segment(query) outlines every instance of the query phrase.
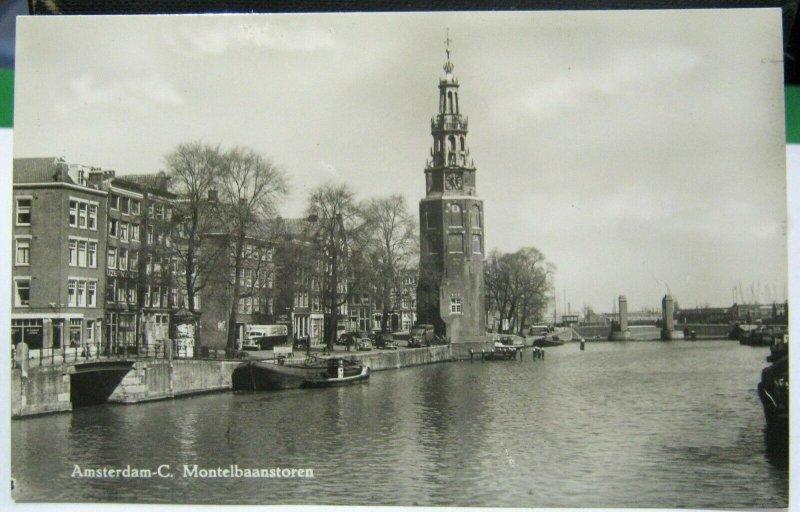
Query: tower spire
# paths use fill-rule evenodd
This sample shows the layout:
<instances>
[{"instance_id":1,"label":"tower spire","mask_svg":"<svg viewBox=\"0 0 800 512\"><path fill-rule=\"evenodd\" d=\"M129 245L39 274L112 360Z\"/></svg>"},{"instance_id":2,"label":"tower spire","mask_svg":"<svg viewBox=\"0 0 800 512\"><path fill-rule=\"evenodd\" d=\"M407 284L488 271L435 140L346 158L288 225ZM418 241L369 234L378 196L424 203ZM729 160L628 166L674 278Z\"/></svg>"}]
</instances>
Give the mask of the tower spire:
<instances>
[{"instance_id":1,"label":"tower spire","mask_svg":"<svg viewBox=\"0 0 800 512\"><path fill-rule=\"evenodd\" d=\"M452 73L454 66L450 60L450 44L452 41L449 36L449 27L446 30L446 37L445 41L446 51L447 60L443 68L448 75Z\"/></svg>"}]
</instances>

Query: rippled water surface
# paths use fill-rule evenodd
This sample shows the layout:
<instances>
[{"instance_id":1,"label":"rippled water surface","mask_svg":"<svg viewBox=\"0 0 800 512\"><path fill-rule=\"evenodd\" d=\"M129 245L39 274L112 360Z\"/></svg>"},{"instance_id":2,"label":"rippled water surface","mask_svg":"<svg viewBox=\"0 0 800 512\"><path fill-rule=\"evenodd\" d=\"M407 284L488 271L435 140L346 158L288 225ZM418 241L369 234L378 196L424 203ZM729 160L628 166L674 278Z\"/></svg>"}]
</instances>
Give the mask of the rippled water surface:
<instances>
[{"instance_id":1,"label":"rippled water surface","mask_svg":"<svg viewBox=\"0 0 800 512\"><path fill-rule=\"evenodd\" d=\"M131 406L94 406L69 413L12 421L12 475L17 481L15 499L39 501L110 501L187 503L520 506L555 507L786 507L788 503L788 472L785 457L766 450L763 413L755 390L767 351L727 341L588 343L584 353L574 344L548 349L545 361L534 361L528 351L522 361L439 364L373 374L368 384L340 388L240 394L225 393ZM211 468L219 466L313 468L314 479L205 479L181 477L182 464ZM76 463L83 468L155 468L168 463L174 478L124 479L81 479L72 477Z\"/></svg>"}]
</instances>

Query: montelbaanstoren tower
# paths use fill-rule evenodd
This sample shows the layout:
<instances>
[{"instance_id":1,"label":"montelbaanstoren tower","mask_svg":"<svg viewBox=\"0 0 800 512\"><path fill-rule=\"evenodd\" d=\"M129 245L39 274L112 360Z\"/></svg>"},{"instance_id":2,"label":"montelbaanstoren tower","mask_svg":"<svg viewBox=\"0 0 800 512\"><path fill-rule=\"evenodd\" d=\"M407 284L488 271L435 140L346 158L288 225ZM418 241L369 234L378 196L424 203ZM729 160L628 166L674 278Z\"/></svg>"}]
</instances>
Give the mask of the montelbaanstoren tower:
<instances>
[{"instance_id":1,"label":"montelbaanstoren tower","mask_svg":"<svg viewBox=\"0 0 800 512\"><path fill-rule=\"evenodd\" d=\"M418 288L417 309L419 323L434 323L437 333L447 335L453 343L477 342L486 340L484 280L485 227L483 203L476 195L476 169L470 155L467 141L468 121L461 113L459 101L459 84L453 73L454 66L450 59L450 39L448 34L446 45L447 60L443 67L445 74L439 82L439 96L438 113L430 120L433 144L425 170L426 184L426 197L420 201L420 276Z\"/></svg>"}]
</instances>

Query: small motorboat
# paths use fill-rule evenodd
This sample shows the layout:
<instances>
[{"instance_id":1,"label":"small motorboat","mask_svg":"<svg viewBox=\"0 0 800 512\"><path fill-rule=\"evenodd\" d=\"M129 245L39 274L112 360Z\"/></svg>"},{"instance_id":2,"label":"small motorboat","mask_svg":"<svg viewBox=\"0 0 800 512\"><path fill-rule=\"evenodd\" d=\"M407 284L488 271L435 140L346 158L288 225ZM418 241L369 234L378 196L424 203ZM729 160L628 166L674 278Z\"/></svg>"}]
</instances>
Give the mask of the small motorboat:
<instances>
[{"instance_id":1,"label":"small motorboat","mask_svg":"<svg viewBox=\"0 0 800 512\"><path fill-rule=\"evenodd\" d=\"M232 386L234 391L254 391L337 386L363 381L369 379L369 367L337 357L329 358L311 359L301 363L284 363L265 360L256 360L243 363L234 369L232 377Z\"/></svg>"}]
</instances>

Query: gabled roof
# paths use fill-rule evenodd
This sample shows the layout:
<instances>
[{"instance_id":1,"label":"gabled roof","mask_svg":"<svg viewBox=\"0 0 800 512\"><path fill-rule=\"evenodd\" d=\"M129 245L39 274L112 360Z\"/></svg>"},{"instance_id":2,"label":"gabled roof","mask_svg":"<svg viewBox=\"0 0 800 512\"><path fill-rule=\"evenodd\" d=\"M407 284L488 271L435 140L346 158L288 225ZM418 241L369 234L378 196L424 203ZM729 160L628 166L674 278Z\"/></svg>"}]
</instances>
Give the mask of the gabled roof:
<instances>
[{"instance_id":1,"label":"gabled roof","mask_svg":"<svg viewBox=\"0 0 800 512\"><path fill-rule=\"evenodd\" d=\"M68 166L64 160L56 157L45 157L41 158L20 158L14 159L13 168L13 183L37 183L60 182L75 184L68 174Z\"/></svg>"}]
</instances>

